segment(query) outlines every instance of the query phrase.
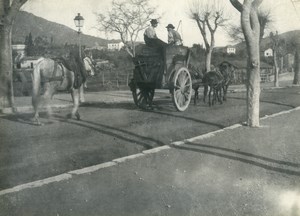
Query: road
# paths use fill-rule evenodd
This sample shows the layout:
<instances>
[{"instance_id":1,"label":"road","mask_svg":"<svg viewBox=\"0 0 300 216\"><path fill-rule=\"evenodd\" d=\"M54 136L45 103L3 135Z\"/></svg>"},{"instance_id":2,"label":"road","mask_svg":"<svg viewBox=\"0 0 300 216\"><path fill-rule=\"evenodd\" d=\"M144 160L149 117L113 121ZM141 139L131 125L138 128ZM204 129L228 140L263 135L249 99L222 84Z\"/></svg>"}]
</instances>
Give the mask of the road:
<instances>
[{"instance_id":1,"label":"road","mask_svg":"<svg viewBox=\"0 0 300 216\"><path fill-rule=\"evenodd\" d=\"M33 125L30 119L32 115L26 114L2 116L0 122L1 151L0 156L0 190L6 189L22 184L64 173L69 171L109 161L125 156L138 153L144 150L168 144L172 142L187 139L237 123L245 121L246 113L245 92L229 93L227 102L210 107L202 102L195 106L191 104L186 112L177 112L174 107L168 94L159 100L155 100L154 111L143 111L136 108L133 104L128 102L111 104L95 103L80 107L81 121L64 119L68 109L56 110L50 120L42 115L42 121L46 124L42 126ZM282 89L264 90L261 95L261 116L269 115L284 110L291 109L300 105L300 99L299 88L280 88Z\"/></svg>"}]
</instances>

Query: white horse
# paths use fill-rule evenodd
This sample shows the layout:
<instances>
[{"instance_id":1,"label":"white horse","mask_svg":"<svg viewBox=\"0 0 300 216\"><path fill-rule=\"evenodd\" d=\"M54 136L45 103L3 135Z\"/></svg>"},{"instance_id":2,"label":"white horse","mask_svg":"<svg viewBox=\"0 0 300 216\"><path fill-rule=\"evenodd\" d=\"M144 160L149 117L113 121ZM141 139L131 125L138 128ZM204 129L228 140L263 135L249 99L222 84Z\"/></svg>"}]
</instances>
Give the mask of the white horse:
<instances>
[{"instance_id":1,"label":"white horse","mask_svg":"<svg viewBox=\"0 0 300 216\"><path fill-rule=\"evenodd\" d=\"M67 116L70 118L75 117L80 121L80 115L78 110L80 99L84 99L83 90L83 85L81 85L78 90L74 88L75 75L73 71L68 70L63 64L59 62L49 58L40 58L37 63L32 73L32 83L33 87L32 96L32 103L34 110L34 119L38 125L41 125L39 118L39 114L38 109L41 103L44 102L46 106L48 114L51 114L51 108L49 105L49 101L57 91L71 91L71 94L73 102L73 107L72 112ZM44 93L42 94L41 90L42 84L44 88Z\"/></svg>"}]
</instances>

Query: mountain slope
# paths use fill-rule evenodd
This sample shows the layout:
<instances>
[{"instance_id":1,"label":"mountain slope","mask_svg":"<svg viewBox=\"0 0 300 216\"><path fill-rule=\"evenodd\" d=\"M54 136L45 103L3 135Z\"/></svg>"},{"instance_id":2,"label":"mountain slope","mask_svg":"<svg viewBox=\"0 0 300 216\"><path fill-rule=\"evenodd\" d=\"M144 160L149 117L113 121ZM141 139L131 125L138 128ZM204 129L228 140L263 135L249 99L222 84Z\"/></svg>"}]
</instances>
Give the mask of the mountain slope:
<instances>
[{"instance_id":1,"label":"mountain slope","mask_svg":"<svg viewBox=\"0 0 300 216\"><path fill-rule=\"evenodd\" d=\"M47 20L36 16L30 13L24 11L20 11L17 16L15 23L13 27L12 35L12 39L14 43L24 43L26 35L28 35L31 31L33 38L40 36L47 36L49 40L52 36L54 40L53 43L56 45L64 45L65 43L72 44L76 44L78 41L78 36L76 31L66 26L53 22ZM104 39L88 35L82 34L81 39L82 45L85 45L89 47L95 46L96 43L102 46L106 46L109 41Z\"/></svg>"},{"instance_id":2,"label":"mountain slope","mask_svg":"<svg viewBox=\"0 0 300 216\"><path fill-rule=\"evenodd\" d=\"M300 44L300 30L293 30L295 31L284 32L286 33L279 34L279 38L282 39L284 39L287 44L293 43L297 43ZM261 51L265 50L269 48L270 48L271 41L269 36L264 38L263 38L261 42ZM245 42L243 42L235 45L235 47L237 51L246 49L246 45Z\"/></svg>"}]
</instances>

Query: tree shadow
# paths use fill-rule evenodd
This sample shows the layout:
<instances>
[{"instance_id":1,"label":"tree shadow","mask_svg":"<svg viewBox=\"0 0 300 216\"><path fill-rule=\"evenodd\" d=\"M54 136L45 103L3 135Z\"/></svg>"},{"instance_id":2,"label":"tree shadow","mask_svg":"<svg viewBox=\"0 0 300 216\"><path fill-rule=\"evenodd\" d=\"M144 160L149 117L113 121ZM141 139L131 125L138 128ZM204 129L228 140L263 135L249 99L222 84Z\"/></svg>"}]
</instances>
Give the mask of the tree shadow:
<instances>
[{"instance_id":1,"label":"tree shadow","mask_svg":"<svg viewBox=\"0 0 300 216\"><path fill-rule=\"evenodd\" d=\"M29 125L34 126L39 126L35 120L33 118L33 114L29 114L25 113L19 114L20 113L16 114L3 116L0 118L15 122ZM48 119L48 121L44 123L43 121L44 126L45 125L49 125L54 123L55 122L51 121L51 117L46 113L48 112L40 112L39 114L40 118Z\"/></svg>"},{"instance_id":2,"label":"tree shadow","mask_svg":"<svg viewBox=\"0 0 300 216\"><path fill-rule=\"evenodd\" d=\"M289 162L285 161L277 160L270 158L269 158L262 156L256 155L251 153L239 151L238 150L234 150L222 147L214 146L203 144L197 144L190 142L186 142L186 145L198 147L201 147L209 149L214 149L221 150L225 152L236 153L234 154L242 155L255 158L258 159L273 163L275 163L283 165L290 166L298 168L300 168L300 164L296 163Z\"/></svg>"},{"instance_id":3,"label":"tree shadow","mask_svg":"<svg viewBox=\"0 0 300 216\"><path fill-rule=\"evenodd\" d=\"M260 99L260 102L272 104L276 105L289 107L292 108L296 108L296 106L289 104L279 102L264 100ZM247 101L246 100L246 98L243 98L230 96L228 98L239 100Z\"/></svg>"},{"instance_id":4,"label":"tree shadow","mask_svg":"<svg viewBox=\"0 0 300 216\"><path fill-rule=\"evenodd\" d=\"M91 121L79 120L81 121L70 119L69 120L60 116L54 115L53 117L57 120L64 123L71 124L83 127L112 137L120 139L127 142L134 143L143 147L146 149L151 149L155 147L166 145L166 144L159 140L144 136L133 133L132 132L117 128L102 124L93 122Z\"/></svg>"},{"instance_id":5,"label":"tree shadow","mask_svg":"<svg viewBox=\"0 0 300 216\"><path fill-rule=\"evenodd\" d=\"M264 169L273 171L286 174L289 175L300 176L300 171L296 171L279 167L269 165L262 162L255 161L254 159L258 159L279 164L291 166L295 167L299 167L299 164L296 164L288 162L280 161L259 156L254 155L249 153L241 153L238 151L236 151L224 148L213 147L212 150L207 150L207 145L201 144L193 145L192 146L190 142L186 144L181 146L172 146L175 148L180 150L191 151L219 157L237 161L248 164L256 166ZM237 155L230 155L225 153L227 152L232 152L236 154ZM240 156L246 156L252 158L250 159L244 158ZM214 151L214 149L220 150L224 151L222 152Z\"/></svg>"}]
</instances>

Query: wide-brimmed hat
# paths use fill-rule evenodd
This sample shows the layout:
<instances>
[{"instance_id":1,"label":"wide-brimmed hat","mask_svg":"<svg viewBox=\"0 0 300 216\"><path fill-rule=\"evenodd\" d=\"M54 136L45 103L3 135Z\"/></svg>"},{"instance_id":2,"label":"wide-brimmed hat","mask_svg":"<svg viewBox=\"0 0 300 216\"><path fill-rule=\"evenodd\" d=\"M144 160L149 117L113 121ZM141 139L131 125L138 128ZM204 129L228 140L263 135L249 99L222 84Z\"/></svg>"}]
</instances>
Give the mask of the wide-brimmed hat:
<instances>
[{"instance_id":1,"label":"wide-brimmed hat","mask_svg":"<svg viewBox=\"0 0 300 216\"><path fill-rule=\"evenodd\" d=\"M149 22L152 24L158 24L158 21L155 19L153 19Z\"/></svg>"},{"instance_id":2,"label":"wide-brimmed hat","mask_svg":"<svg viewBox=\"0 0 300 216\"><path fill-rule=\"evenodd\" d=\"M176 29L175 28L172 24L167 24L169 25L165 27L168 28Z\"/></svg>"}]
</instances>

